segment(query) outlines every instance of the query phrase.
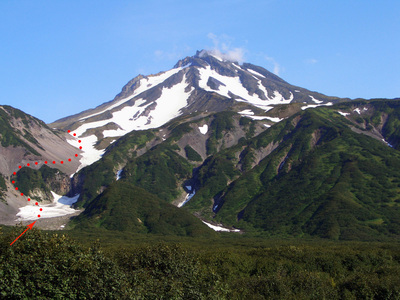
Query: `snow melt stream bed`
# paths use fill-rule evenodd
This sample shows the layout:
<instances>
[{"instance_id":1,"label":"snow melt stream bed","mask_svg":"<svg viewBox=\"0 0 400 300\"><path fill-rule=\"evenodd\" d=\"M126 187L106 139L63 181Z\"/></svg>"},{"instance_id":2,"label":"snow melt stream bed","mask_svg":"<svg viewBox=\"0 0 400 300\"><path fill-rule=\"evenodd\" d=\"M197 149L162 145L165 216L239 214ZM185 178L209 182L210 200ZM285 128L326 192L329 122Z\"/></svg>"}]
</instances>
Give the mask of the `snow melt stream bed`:
<instances>
[{"instance_id":1,"label":"snow melt stream bed","mask_svg":"<svg viewBox=\"0 0 400 300\"><path fill-rule=\"evenodd\" d=\"M59 217L67 215L72 214L78 211L72 208L71 209L71 205L75 203L78 199L80 195L78 194L73 197L62 196L55 193L51 192L54 198L53 203L38 206L30 204L20 208L18 213L15 215L18 217L17 221L31 220L35 220L39 219L38 214L41 215L40 219L47 218ZM40 208L44 209L40 212L39 210Z\"/></svg>"}]
</instances>

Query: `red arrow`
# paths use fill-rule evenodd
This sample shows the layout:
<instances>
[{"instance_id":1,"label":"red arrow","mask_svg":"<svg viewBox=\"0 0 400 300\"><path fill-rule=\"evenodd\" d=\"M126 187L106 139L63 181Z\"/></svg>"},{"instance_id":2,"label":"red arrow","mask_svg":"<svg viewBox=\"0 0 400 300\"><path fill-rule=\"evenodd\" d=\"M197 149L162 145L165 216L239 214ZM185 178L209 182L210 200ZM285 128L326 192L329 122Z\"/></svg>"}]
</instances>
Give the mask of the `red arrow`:
<instances>
[{"instance_id":1,"label":"red arrow","mask_svg":"<svg viewBox=\"0 0 400 300\"><path fill-rule=\"evenodd\" d=\"M10 245L10 246L18 240L28 229L32 229L32 228L36 222L35 220L34 222L26 226L29 227L22 233L21 234L21 235L16 238Z\"/></svg>"}]
</instances>

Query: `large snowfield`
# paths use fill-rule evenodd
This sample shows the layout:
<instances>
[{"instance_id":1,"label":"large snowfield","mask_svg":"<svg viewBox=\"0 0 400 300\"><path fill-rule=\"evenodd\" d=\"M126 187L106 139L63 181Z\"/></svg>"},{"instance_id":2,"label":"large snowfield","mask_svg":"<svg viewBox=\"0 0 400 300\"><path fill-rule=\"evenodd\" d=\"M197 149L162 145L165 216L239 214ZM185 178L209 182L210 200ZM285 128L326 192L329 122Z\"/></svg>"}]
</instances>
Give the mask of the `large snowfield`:
<instances>
[{"instance_id":1,"label":"large snowfield","mask_svg":"<svg viewBox=\"0 0 400 300\"><path fill-rule=\"evenodd\" d=\"M68 197L59 195L53 192L51 192L54 198L54 202L49 204L43 205L35 205L35 202L20 208L17 214L17 221L35 220L39 219L38 215L40 214L40 219L47 218L59 217L75 213L78 211L70 207L79 199L79 193L73 197ZM42 208L42 211L39 209Z\"/></svg>"}]
</instances>

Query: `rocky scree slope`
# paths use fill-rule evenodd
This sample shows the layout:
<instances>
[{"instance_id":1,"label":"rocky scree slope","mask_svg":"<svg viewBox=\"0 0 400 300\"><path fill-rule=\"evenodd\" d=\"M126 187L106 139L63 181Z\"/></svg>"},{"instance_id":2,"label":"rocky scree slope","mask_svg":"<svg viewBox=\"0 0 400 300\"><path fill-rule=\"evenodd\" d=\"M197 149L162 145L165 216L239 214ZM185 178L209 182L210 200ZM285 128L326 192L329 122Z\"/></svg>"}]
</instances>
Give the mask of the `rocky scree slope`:
<instances>
[{"instance_id":1,"label":"rocky scree slope","mask_svg":"<svg viewBox=\"0 0 400 300\"><path fill-rule=\"evenodd\" d=\"M46 167L43 161L55 161L60 162L72 157L81 152L67 142L71 137L67 134L63 132L49 128L44 122L10 106L0 106L0 186L1 192L0 211L2 223L14 222L19 208L26 205L26 197L21 197L20 192L16 192L10 181L16 179L12 175L13 172L17 172L17 177L23 181L29 180L29 176L37 173L40 169ZM70 190L70 185L69 176L75 172L79 165L79 160L73 160L65 164L49 165L48 169L55 168L55 172L51 172L54 176L47 177L48 183L44 183L43 178L38 179L34 186L28 188L28 182L19 186L26 195L29 192L38 199L45 201L52 201L53 197L50 193L43 190L43 183L47 190L53 187L58 192L65 192ZM29 172L28 177L23 174ZM21 170L18 166L24 166ZM30 167L25 167L30 163Z\"/></svg>"}]
</instances>

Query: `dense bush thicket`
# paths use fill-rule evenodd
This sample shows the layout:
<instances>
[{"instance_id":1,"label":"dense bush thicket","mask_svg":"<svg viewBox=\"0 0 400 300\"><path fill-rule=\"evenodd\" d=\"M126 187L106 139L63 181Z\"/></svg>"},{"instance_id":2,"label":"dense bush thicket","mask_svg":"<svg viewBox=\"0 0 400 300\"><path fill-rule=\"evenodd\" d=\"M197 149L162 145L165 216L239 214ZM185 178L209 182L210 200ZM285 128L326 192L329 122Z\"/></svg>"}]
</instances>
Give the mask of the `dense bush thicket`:
<instances>
[{"instance_id":1,"label":"dense bush thicket","mask_svg":"<svg viewBox=\"0 0 400 300\"><path fill-rule=\"evenodd\" d=\"M199 162L197 161L202 161L202 157L191 147L188 145L184 148L186 155L186 156L190 161L194 161Z\"/></svg>"},{"instance_id":2,"label":"dense bush thicket","mask_svg":"<svg viewBox=\"0 0 400 300\"><path fill-rule=\"evenodd\" d=\"M87 247L61 234L50 235L34 229L29 231L11 246L9 245L25 228L18 228L7 234L0 235L0 298L5 299L30 299L34 298L69 299L333 299L400 299L400 252L398 243L387 244L379 243L346 243L319 241L266 241L248 240L242 237L224 239L204 240L181 239L179 244L166 242L156 242L151 245L123 239L124 243L114 242L103 248L97 243ZM155 240L146 238L148 243Z\"/></svg>"},{"instance_id":3,"label":"dense bush thicket","mask_svg":"<svg viewBox=\"0 0 400 300\"><path fill-rule=\"evenodd\" d=\"M10 243L26 228L20 228L1 238L0 243L0 294L2 299L31 299L35 298L48 299L103 299L116 297L123 298L131 293L126 276L112 260L104 255L98 247L84 248L72 241L64 235L47 235L38 230L34 229L28 232L10 247Z\"/></svg>"}]
</instances>

